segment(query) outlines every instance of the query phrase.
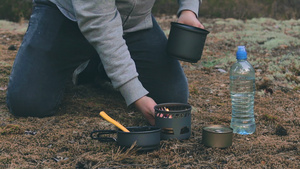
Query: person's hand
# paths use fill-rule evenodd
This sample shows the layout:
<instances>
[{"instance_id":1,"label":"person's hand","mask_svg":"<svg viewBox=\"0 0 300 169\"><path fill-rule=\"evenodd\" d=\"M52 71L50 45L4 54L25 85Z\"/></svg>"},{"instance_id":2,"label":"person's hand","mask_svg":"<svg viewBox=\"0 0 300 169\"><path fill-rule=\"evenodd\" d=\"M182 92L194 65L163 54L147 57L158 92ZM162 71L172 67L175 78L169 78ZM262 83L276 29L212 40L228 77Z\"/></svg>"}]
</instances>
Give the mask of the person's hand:
<instances>
[{"instance_id":1,"label":"person's hand","mask_svg":"<svg viewBox=\"0 0 300 169\"><path fill-rule=\"evenodd\" d=\"M137 109L141 112L142 112L145 118L147 119L150 124L154 126L155 124L155 115L154 106L157 105L155 101L151 98L146 96L143 96L143 97L137 100L134 104Z\"/></svg>"},{"instance_id":2,"label":"person's hand","mask_svg":"<svg viewBox=\"0 0 300 169\"><path fill-rule=\"evenodd\" d=\"M182 11L178 19L178 23L180 23L193 26L196 27L198 27L204 29L204 27L200 22L196 16L194 12L187 10L183 10L185 11Z\"/></svg>"}]
</instances>

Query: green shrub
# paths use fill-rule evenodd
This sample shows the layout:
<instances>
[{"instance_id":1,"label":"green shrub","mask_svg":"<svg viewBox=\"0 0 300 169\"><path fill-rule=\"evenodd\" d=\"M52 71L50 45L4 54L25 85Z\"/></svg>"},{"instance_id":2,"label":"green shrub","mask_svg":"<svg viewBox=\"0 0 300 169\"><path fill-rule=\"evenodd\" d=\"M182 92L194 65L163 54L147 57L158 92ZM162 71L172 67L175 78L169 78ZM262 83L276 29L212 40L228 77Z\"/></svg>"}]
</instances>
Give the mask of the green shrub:
<instances>
[{"instance_id":1,"label":"green shrub","mask_svg":"<svg viewBox=\"0 0 300 169\"><path fill-rule=\"evenodd\" d=\"M31 12L32 8L32 4L31 0L1 0L0 7L0 19L8 20L10 21L19 22L22 18L29 19Z\"/></svg>"},{"instance_id":2,"label":"green shrub","mask_svg":"<svg viewBox=\"0 0 300 169\"><path fill-rule=\"evenodd\" d=\"M300 18L300 13L298 9L300 9L300 0L235 0L204 0L200 8L199 16L207 18L227 18L248 19L262 17L268 17L276 19L296 19ZM0 19L3 19L16 22L20 21L22 18L29 19L31 13L32 7L32 0L1 0L0 7ZM153 14L157 16L165 14L168 15L172 14L172 15L176 14L178 7L177 0L157 0L153 9Z\"/></svg>"},{"instance_id":3,"label":"green shrub","mask_svg":"<svg viewBox=\"0 0 300 169\"><path fill-rule=\"evenodd\" d=\"M228 18L247 19L263 17L268 17L276 19L289 19L293 18L295 19L300 17L299 9L300 9L300 0L288 0L290 1L284 0L204 0L200 8L200 16L210 18Z\"/></svg>"}]
</instances>

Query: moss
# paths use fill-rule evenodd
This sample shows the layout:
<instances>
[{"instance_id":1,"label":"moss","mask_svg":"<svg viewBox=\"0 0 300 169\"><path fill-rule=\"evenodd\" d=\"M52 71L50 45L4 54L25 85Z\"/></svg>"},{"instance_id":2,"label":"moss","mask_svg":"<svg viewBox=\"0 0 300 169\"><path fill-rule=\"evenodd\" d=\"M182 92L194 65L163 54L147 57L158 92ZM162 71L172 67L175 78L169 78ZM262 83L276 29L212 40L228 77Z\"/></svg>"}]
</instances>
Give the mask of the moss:
<instances>
[{"instance_id":1,"label":"moss","mask_svg":"<svg viewBox=\"0 0 300 169\"><path fill-rule=\"evenodd\" d=\"M275 80L273 75L266 75L266 76L270 81L274 81Z\"/></svg>"},{"instance_id":2,"label":"moss","mask_svg":"<svg viewBox=\"0 0 300 169\"><path fill-rule=\"evenodd\" d=\"M298 85L293 88L294 91L298 91L299 90L300 92L300 85Z\"/></svg>"},{"instance_id":3,"label":"moss","mask_svg":"<svg viewBox=\"0 0 300 169\"><path fill-rule=\"evenodd\" d=\"M286 76L285 74L279 72L275 72L274 74L274 78L277 80L284 80Z\"/></svg>"},{"instance_id":4,"label":"moss","mask_svg":"<svg viewBox=\"0 0 300 169\"><path fill-rule=\"evenodd\" d=\"M279 21L273 19L267 18L261 18L255 19L247 20L246 25L248 26L243 29L232 29L233 27L238 26L244 26L244 24L241 20L230 21L230 26L226 26L228 25L225 20L217 20L215 23L218 25L227 25L223 27L225 30L215 36L218 37L227 38L236 37L240 37L241 42L246 42L248 45L247 50L250 51L255 50L258 46L264 49L271 50L280 47L280 45L288 45L286 46L295 45L300 45L299 39L289 35L292 34L297 35L299 31L299 25L294 25L292 30L290 27L292 23L284 24ZM272 31L272 33L269 32Z\"/></svg>"},{"instance_id":5,"label":"moss","mask_svg":"<svg viewBox=\"0 0 300 169\"><path fill-rule=\"evenodd\" d=\"M282 69L277 65L275 64L269 64L268 68L266 69L270 72L281 72Z\"/></svg>"},{"instance_id":6,"label":"moss","mask_svg":"<svg viewBox=\"0 0 300 169\"><path fill-rule=\"evenodd\" d=\"M189 88L190 94L197 95L199 95L200 94L198 88L197 87L193 85L189 85Z\"/></svg>"},{"instance_id":7,"label":"moss","mask_svg":"<svg viewBox=\"0 0 300 169\"><path fill-rule=\"evenodd\" d=\"M300 66L296 64L300 63L298 62L299 63L295 62L287 69L290 71L296 76L300 76Z\"/></svg>"},{"instance_id":8,"label":"moss","mask_svg":"<svg viewBox=\"0 0 300 169\"><path fill-rule=\"evenodd\" d=\"M9 124L7 125L6 125L2 127L0 127L0 135L15 134L21 134L22 132L22 131L19 125Z\"/></svg>"},{"instance_id":9,"label":"moss","mask_svg":"<svg viewBox=\"0 0 300 169\"><path fill-rule=\"evenodd\" d=\"M296 77L298 76L288 74L287 73L286 78L289 82L295 82L296 84L300 84L300 80Z\"/></svg>"},{"instance_id":10,"label":"moss","mask_svg":"<svg viewBox=\"0 0 300 169\"><path fill-rule=\"evenodd\" d=\"M212 67L216 65L217 65L217 61L216 60L212 60L210 61L205 61L201 62L202 66L205 67L209 67L207 68Z\"/></svg>"},{"instance_id":11,"label":"moss","mask_svg":"<svg viewBox=\"0 0 300 169\"><path fill-rule=\"evenodd\" d=\"M278 118L274 116L267 114L263 114L261 117L261 119L267 121L271 122L275 122L278 121Z\"/></svg>"}]
</instances>

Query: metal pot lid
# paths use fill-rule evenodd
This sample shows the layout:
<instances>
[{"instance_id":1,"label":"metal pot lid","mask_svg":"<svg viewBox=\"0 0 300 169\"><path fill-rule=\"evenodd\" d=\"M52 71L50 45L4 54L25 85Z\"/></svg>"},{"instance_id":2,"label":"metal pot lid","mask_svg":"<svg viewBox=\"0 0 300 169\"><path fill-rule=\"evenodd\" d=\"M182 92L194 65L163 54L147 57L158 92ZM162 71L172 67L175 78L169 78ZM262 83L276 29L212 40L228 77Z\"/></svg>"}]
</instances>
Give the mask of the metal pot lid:
<instances>
[{"instance_id":1,"label":"metal pot lid","mask_svg":"<svg viewBox=\"0 0 300 169\"><path fill-rule=\"evenodd\" d=\"M232 129L226 126L222 125L209 125L211 126L207 126L202 129L208 132L221 134L224 133L232 133L233 131Z\"/></svg>"}]
</instances>

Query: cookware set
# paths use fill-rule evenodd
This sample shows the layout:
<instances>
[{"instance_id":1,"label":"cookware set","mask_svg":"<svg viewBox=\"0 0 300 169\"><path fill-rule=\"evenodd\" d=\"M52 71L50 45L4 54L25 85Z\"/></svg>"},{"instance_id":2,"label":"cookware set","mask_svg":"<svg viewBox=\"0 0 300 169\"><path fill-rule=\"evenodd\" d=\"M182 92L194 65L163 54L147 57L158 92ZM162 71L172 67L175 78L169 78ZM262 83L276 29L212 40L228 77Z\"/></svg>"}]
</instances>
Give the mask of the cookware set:
<instances>
[{"instance_id":1,"label":"cookware set","mask_svg":"<svg viewBox=\"0 0 300 169\"><path fill-rule=\"evenodd\" d=\"M187 104L177 103L169 103L165 104L159 104L155 106L155 112L156 126L146 126L138 127L140 126L129 127L125 127L110 117L103 111L100 112L100 116L120 129L116 130L96 130L91 133L91 138L98 140L101 142L116 142L120 146L126 148L130 148L134 143L138 149L144 151L153 150L159 148L161 139L168 139L175 138L180 140L189 138L191 133L191 106ZM116 134L117 138L112 137L109 135L113 135ZM169 110L164 110L165 107ZM165 132L160 132L163 130Z\"/></svg>"},{"instance_id":2,"label":"cookware set","mask_svg":"<svg viewBox=\"0 0 300 169\"><path fill-rule=\"evenodd\" d=\"M91 138L98 140L101 142L116 142L120 147L129 148L134 145L140 150L144 151L153 150L159 148L161 140L176 139L180 140L187 139L191 136L191 107L189 104L177 103L165 103L163 104L159 104L154 107L155 113L155 126L142 126L125 127L110 117L104 112L100 112L100 116L120 129L116 130L96 130L91 133ZM175 22L171 22L171 27L166 50L169 56L177 59L183 61L194 63L200 60L201 58L206 38L209 33L209 31L195 27ZM231 145L232 135L232 130L226 126L216 125L203 127L202 141L205 146L224 148ZM116 138L111 136L116 134Z\"/></svg>"}]
</instances>

